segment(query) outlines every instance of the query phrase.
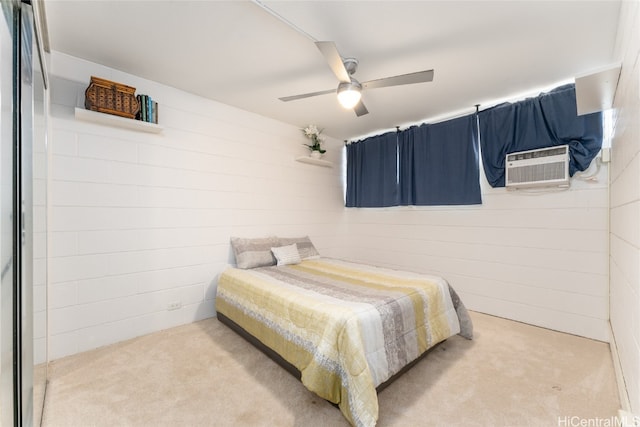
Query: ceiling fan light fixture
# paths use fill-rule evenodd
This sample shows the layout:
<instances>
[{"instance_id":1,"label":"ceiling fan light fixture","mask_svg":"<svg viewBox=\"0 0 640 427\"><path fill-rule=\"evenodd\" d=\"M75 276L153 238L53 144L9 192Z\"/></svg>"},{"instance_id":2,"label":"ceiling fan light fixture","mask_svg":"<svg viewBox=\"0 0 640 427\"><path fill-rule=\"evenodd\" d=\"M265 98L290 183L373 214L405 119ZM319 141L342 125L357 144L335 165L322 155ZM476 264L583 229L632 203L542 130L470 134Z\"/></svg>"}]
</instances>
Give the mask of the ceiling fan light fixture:
<instances>
[{"instance_id":1,"label":"ceiling fan light fixture","mask_svg":"<svg viewBox=\"0 0 640 427\"><path fill-rule=\"evenodd\" d=\"M344 108L348 109L352 109L360 102L361 96L361 85L356 81L352 80L352 81L348 83L344 82L339 84L337 91L337 95L339 102Z\"/></svg>"}]
</instances>

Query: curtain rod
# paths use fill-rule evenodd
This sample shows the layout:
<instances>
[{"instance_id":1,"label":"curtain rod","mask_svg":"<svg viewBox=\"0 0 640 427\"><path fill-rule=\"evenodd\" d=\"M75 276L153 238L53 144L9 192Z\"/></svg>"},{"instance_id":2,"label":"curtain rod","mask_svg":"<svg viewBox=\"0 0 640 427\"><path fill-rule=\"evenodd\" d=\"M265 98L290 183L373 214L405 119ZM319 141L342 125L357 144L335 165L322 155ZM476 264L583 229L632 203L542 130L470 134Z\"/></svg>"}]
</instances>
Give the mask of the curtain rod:
<instances>
[{"instance_id":1,"label":"curtain rod","mask_svg":"<svg viewBox=\"0 0 640 427\"><path fill-rule=\"evenodd\" d=\"M478 112L480 104L475 104L475 106L470 109L459 110L451 114L444 116L437 116L431 119L422 120L420 124L428 123L429 124L435 124L454 119ZM390 129L388 130L378 130L368 134L366 134L350 140L344 140L346 145L352 142L362 140L374 136L383 134L389 132L394 131ZM414 126L420 125L416 123L410 123L412 124L398 125L395 126L395 131L399 132L407 129Z\"/></svg>"},{"instance_id":2,"label":"curtain rod","mask_svg":"<svg viewBox=\"0 0 640 427\"><path fill-rule=\"evenodd\" d=\"M516 102L548 92L558 87L575 82L573 78L554 83L553 85L543 87L530 91L517 94L509 97L501 98L485 103L488 106L482 110L491 108L503 103L510 102ZM425 123L434 124L461 117L470 114L479 113L481 104L477 103L470 109L465 109L445 115L437 116L431 119L422 120L421 123ZM393 130L379 130L350 140L355 141L365 139L369 137L384 134ZM405 125L395 126L396 130L403 128L403 130L417 125L416 123Z\"/></svg>"}]
</instances>

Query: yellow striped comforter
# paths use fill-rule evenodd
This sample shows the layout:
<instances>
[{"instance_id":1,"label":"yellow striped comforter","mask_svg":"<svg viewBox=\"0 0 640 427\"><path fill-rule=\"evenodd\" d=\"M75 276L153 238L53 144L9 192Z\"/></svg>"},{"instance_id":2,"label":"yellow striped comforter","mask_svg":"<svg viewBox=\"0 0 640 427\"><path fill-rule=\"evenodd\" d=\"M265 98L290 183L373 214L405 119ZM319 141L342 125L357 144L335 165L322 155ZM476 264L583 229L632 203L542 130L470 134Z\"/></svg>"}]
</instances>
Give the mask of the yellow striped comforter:
<instances>
[{"instance_id":1,"label":"yellow striped comforter","mask_svg":"<svg viewBox=\"0 0 640 427\"><path fill-rule=\"evenodd\" d=\"M391 270L326 258L306 260L296 265L265 267L248 270L229 268L219 278L215 309L225 315L279 354L301 372L301 381L310 390L325 399L338 404L345 417L355 426L374 426L378 417L378 402L375 388L434 345L458 333L468 338L472 336L471 322L464 306L445 280L439 277Z\"/></svg>"}]
</instances>

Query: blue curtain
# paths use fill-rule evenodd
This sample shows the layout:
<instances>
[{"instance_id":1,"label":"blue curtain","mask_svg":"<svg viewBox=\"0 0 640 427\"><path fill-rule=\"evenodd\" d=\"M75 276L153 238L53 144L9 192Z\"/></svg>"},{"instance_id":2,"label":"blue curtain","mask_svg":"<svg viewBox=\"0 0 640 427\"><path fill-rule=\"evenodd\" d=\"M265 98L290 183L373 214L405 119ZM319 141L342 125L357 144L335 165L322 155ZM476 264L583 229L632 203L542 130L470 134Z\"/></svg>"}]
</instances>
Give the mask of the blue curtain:
<instances>
[{"instance_id":1,"label":"blue curtain","mask_svg":"<svg viewBox=\"0 0 640 427\"><path fill-rule=\"evenodd\" d=\"M481 195L479 179L479 159L476 121L475 114L435 124L425 124L402 131L399 136L400 205L468 205L481 203Z\"/></svg>"},{"instance_id":2,"label":"blue curtain","mask_svg":"<svg viewBox=\"0 0 640 427\"><path fill-rule=\"evenodd\" d=\"M398 205L397 160L397 137L396 132L390 132L385 134L373 137L347 145L347 178L346 207L385 207Z\"/></svg>"},{"instance_id":3,"label":"blue curtain","mask_svg":"<svg viewBox=\"0 0 640 427\"><path fill-rule=\"evenodd\" d=\"M600 112L577 117L575 85L569 84L555 89L547 93L515 103L506 103L480 112L479 116L482 156L485 174L492 187L505 187L505 156L509 153L559 145L569 144L570 156L569 172L572 177L577 170L584 171L602 147L602 117Z\"/></svg>"}]
</instances>

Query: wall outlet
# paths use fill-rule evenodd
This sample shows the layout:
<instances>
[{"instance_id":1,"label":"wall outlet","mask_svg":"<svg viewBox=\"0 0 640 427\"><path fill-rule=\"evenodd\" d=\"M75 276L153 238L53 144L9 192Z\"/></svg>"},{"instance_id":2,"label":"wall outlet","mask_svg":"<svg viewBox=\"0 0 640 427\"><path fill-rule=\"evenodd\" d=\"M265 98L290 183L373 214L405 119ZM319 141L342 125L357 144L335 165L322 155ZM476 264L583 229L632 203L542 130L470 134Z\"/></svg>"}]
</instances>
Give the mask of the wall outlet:
<instances>
[{"instance_id":1,"label":"wall outlet","mask_svg":"<svg viewBox=\"0 0 640 427\"><path fill-rule=\"evenodd\" d=\"M179 309L183 306L182 305L181 301L176 301L169 303L167 306L167 310L170 311Z\"/></svg>"}]
</instances>

